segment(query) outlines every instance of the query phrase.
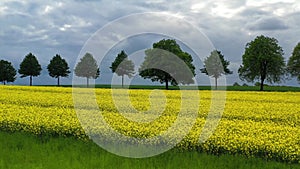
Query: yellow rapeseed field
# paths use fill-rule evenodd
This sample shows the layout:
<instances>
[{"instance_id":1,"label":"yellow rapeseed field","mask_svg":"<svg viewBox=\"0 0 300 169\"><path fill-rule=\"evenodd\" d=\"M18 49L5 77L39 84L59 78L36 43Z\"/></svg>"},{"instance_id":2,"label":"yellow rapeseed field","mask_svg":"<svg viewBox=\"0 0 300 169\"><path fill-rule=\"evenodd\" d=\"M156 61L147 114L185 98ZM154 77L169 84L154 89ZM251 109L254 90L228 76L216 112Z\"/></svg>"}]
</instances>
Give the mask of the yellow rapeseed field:
<instances>
[{"instance_id":1,"label":"yellow rapeseed field","mask_svg":"<svg viewBox=\"0 0 300 169\"><path fill-rule=\"evenodd\" d=\"M103 140L109 141L119 139L116 135L112 135L109 130L96 121L100 114L94 112L101 110L101 114L109 126L123 135L141 138L151 138L165 132L176 120L181 108L182 98L179 90L155 92L151 90L129 90L131 107L117 97L113 99L111 89L95 89L99 110L96 110L83 102L79 105L74 106L71 88L39 87L0 86L0 129L6 131L23 131L41 135L46 134L50 135L71 136L81 139L89 139L83 128L91 134L101 130ZM227 91L225 108L221 119L216 129L211 137L203 143L199 143L199 138L211 105L211 91L186 91L190 92L199 92L200 98L198 107L188 105L182 121L182 129L188 126L190 122L195 122L184 139L176 147L189 150L194 149L215 154L225 153L234 154L243 154L247 156L255 156L292 162L300 163L300 93L294 92L247 92ZM176 131L166 135L158 140L154 140L152 144L166 144L175 140L183 131L178 127ZM77 115L74 107L81 108L82 114ZM117 89L115 95L122 95L123 90ZM193 113L196 109L196 119Z\"/></svg>"}]
</instances>

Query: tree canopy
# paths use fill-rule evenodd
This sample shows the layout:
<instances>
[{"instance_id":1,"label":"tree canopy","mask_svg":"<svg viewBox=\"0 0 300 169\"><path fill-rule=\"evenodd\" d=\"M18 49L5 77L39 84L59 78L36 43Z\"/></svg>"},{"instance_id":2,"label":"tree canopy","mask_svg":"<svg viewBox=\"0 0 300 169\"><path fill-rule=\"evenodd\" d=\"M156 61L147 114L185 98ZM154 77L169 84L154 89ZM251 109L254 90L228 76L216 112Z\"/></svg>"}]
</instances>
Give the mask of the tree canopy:
<instances>
[{"instance_id":1,"label":"tree canopy","mask_svg":"<svg viewBox=\"0 0 300 169\"><path fill-rule=\"evenodd\" d=\"M278 44L277 39L268 37L262 35L257 37L252 41L246 45L245 52L242 57L242 64L238 71L241 80L245 80L249 82L252 82L256 80L260 80L260 90L263 90L265 80L270 83L278 83L282 80L285 73L285 63L283 55L283 50Z\"/></svg>"},{"instance_id":2,"label":"tree canopy","mask_svg":"<svg viewBox=\"0 0 300 169\"><path fill-rule=\"evenodd\" d=\"M4 85L8 82L14 82L16 78L16 70L11 63L12 62L9 62L5 60L0 60L0 80Z\"/></svg>"},{"instance_id":3,"label":"tree canopy","mask_svg":"<svg viewBox=\"0 0 300 169\"><path fill-rule=\"evenodd\" d=\"M90 78L97 79L99 77L100 73L99 66L98 68L97 62L94 58L92 54L88 53L86 53L80 60L80 62L76 65L75 70L75 75L79 77L85 77L87 80L87 88L89 85L89 80Z\"/></svg>"},{"instance_id":4,"label":"tree canopy","mask_svg":"<svg viewBox=\"0 0 300 169\"><path fill-rule=\"evenodd\" d=\"M163 39L158 42L153 44L153 48L145 51L146 56L144 61L139 69L139 75L145 79L148 78L152 81L157 81L161 83L165 83L167 90L168 88L168 84L170 81L172 85L185 84L189 84L194 83L193 77L195 76L195 68L192 62L193 62L192 56L188 53L183 51L182 50L175 40L171 39Z\"/></svg>"},{"instance_id":5,"label":"tree canopy","mask_svg":"<svg viewBox=\"0 0 300 169\"><path fill-rule=\"evenodd\" d=\"M122 76L122 88L124 84L124 75L127 75L128 77L132 77L134 73L134 63L130 60L129 60L127 55L123 49L117 56L113 62L110 68L111 69L114 74L115 72L118 76Z\"/></svg>"},{"instance_id":6,"label":"tree canopy","mask_svg":"<svg viewBox=\"0 0 300 169\"><path fill-rule=\"evenodd\" d=\"M60 55L56 54L50 61L49 65L47 67L48 71L50 76L54 78L57 78L57 84L59 87L60 83L60 77L68 77L68 76L70 72L68 64L65 59L62 59Z\"/></svg>"},{"instance_id":7,"label":"tree canopy","mask_svg":"<svg viewBox=\"0 0 300 169\"><path fill-rule=\"evenodd\" d=\"M21 73L21 78L29 76L30 78L30 86L32 86L32 77L39 76L42 69L41 66L38 61L36 57L31 53L27 54L23 60L20 65L20 69L18 71L20 75Z\"/></svg>"},{"instance_id":8,"label":"tree canopy","mask_svg":"<svg viewBox=\"0 0 300 169\"><path fill-rule=\"evenodd\" d=\"M228 65L229 67L230 62L226 60L225 59L221 52L217 50L215 50L211 52L210 56L207 57L204 61L204 68L200 69L201 73L205 73L206 75L211 76L214 78L215 78L215 87L217 90L217 80L219 77L223 75L232 74L233 72L229 70Z\"/></svg>"},{"instance_id":9,"label":"tree canopy","mask_svg":"<svg viewBox=\"0 0 300 169\"><path fill-rule=\"evenodd\" d=\"M288 61L287 68L288 73L290 73L292 77L297 77L297 79L300 83L300 43L298 43L294 49L292 55L289 59Z\"/></svg>"}]
</instances>

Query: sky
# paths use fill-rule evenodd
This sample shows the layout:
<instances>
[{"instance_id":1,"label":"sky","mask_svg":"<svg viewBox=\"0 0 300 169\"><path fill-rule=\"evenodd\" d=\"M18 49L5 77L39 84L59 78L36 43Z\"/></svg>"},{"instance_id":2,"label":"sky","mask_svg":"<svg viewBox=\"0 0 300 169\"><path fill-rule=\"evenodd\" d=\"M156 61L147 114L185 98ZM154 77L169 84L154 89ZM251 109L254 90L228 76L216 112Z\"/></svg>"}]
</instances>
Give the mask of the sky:
<instances>
[{"instance_id":1,"label":"sky","mask_svg":"<svg viewBox=\"0 0 300 169\"><path fill-rule=\"evenodd\" d=\"M46 68L50 60L55 54L59 54L67 61L72 72L75 65L87 49L92 46L97 55L104 56L97 59L100 66L100 78L95 82L107 84L111 83L112 74L109 67L119 51L124 49L131 58L139 63L143 60L144 50L152 47L152 44L163 38L186 39L179 44L193 56L196 68L196 78L199 84L207 85L209 81L207 77L199 71L202 66L203 58L207 57L212 46L221 52L231 63L229 67L234 73L225 77L228 86L235 82L252 84L240 81L237 71L242 62L242 57L246 44L255 39L256 36L263 35L276 38L284 51L285 62L290 57L294 48L300 40L300 0L207 0L203 1L195 0L176 0L172 1L160 0L137 1L131 0L126 1L110 0L66 0L62 1L54 0L50 1L30 0L0 0L0 59L9 60L17 70L21 62L30 51L37 57L43 69L40 76L33 79L33 85L55 84L56 80L49 76ZM150 80L145 80L136 76L131 79L126 78L127 83L136 84L152 84ZM21 78L19 74L14 84L28 85L29 78ZM277 85L284 85L299 86L298 82L293 78ZM72 84L73 74L68 77L60 79L62 84ZM201 52L200 48L204 48L208 51ZM93 44L93 39L97 39L99 41ZM200 53L196 53L198 44ZM130 36L125 37L130 32ZM98 53L103 51L107 53Z\"/></svg>"}]
</instances>

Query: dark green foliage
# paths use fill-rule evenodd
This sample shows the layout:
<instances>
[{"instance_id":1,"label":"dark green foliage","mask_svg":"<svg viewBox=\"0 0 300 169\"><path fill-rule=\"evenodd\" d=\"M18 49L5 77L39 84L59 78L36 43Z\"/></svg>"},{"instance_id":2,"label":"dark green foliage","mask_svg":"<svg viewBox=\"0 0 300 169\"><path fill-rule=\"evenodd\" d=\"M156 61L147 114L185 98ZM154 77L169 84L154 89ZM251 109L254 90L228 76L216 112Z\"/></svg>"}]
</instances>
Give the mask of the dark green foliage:
<instances>
[{"instance_id":1,"label":"dark green foliage","mask_svg":"<svg viewBox=\"0 0 300 169\"><path fill-rule=\"evenodd\" d=\"M132 77L134 73L134 63L130 60L128 58L127 54L122 50L117 56L113 63L112 64L110 68L111 69L114 74L115 72L118 76L122 76L122 88L124 84L124 75L127 75L128 77Z\"/></svg>"},{"instance_id":2,"label":"dark green foliage","mask_svg":"<svg viewBox=\"0 0 300 169\"><path fill-rule=\"evenodd\" d=\"M39 76L42 69L41 66L38 61L36 57L31 53L29 53L29 54L25 56L24 60L22 61L20 65L20 69L18 71L20 75L21 73L21 78L29 76L30 78L30 86L32 86L32 77Z\"/></svg>"},{"instance_id":3,"label":"dark green foliage","mask_svg":"<svg viewBox=\"0 0 300 169\"><path fill-rule=\"evenodd\" d=\"M0 60L0 83L1 81L4 85L8 82L14 82L16 78L16 69L12 66L11 62L6 61L4 60Z\"/></svg>"},{"instance_id":4,"label":"dark green foliage","mask_svg":"<svg viewBox=\"0 0 300 169\"><path fill-rule=\"evenodd\" d=\"M297 77L297 79L300 83L300 43L298 43L296 47L294 49L292 55L289 59L288 61L287 68L288 73L290 73L292 77Z\"/></svg>"},{"instance_id":5,"label":"dark green foliage","mask_svg":"<svg viewBox=\"0 0 300 169\"><path fill-rule=\"evenodd\" d=\"M253 85L256 86L260 86L262 84L259 82L257 82Z\"/></svg>"},{"instance_id":6,"label":"dark green foliage","mask_svg":"<svg viewBox=\"0 0 300 169\"><path fill-rule=\"evenodd\" d=\"M50 76L54 78L57 78L57 84L59 87L60 83L60 77L68 77L68 76L70 72L68 64L65 59L62 59L60 55L56 54L50 61L49 65L47 67L48 71Z\"/></svg>"},{"instance_id":7,"label":"dark green foliage","mask_svg":"<svg viewBox=\"0 0 300 169\"><path fill-rule=\"evenodd\" d=\"M293 92L300 92L300 87L284 86L265 86L264 89L264 91L283 92L288 92L286 91ZM245 83L243 85L239 86L226 86L226 91L255 91L259 90L260 87L256 86L251 86ZM158 85L131 85L127 87L130 89L146 89L151 90L160 89L164 89L165 87L166 86ZM97 84L99 85L95 85L95 88L104 88L108 89L115 88L121 88L121 85L101 84ZM213 88L210 86L198 86L198 90L210 90ZM170 86L169 89L172 90L180 90L179 86ZM195 90L194 86L190 86L190 89L189 87L185 87L186 90ZM64 87L72 87L72 85L64 85ZM75 87L85 87L79 85Z\"/></svg>"},{"instance_id":8,"label":"dark green foliage","mask_svg":"<svg viewBox=\"0 0 300 169\"><path fill-rule=\"evenodd\" d=\"M259 82L257 82L253 85L256 86L261 86L261 83ZM264 88L266 86L270 86L267 84L263 84Z\"/></svg>"},{"instance_id":9,"label":"dark green foliage","mask_svg":"<svg viewBox=\"0 0 300 169\"><path fill-rule=\"evenodd\" d=\"M236 82L232 85L235 86L239 86L241 85L237 82Z\"/></svg>"},{"instance_id":10,"label":"dark green foliage","mask_svg":"<svg viewBox=\"0 0 300 169\"><path fill-rule=\"evenodd\" d=\"M192 62L193 62L192 56L188 53L181 50L180 46L177 44L175 40L167 39L162 40L153 44L153 48L145 51L146 56L144 61L139 69L139 75L145 79L148 78L153 81L157 81L161 83L166 83L166 89L168 89L168 82L175 86L179 84L190 84L194 83L193 77L195 76L195 68Z\"/></svg>"},{"instance_id":11,"label":"dark green foliage","mask_svg":"<svg viewBox=\"0 0 300 169\"><path fill-rule=\"evenodd\" d=\"M249 43L247 43L244 55L242 57L243 62L238 71L240 78L249 82L253 82L256 80L260 80L260 90L263 90L265 80L270 83L278 83L282 80L285 73L285 63L283 55L283 49L278 45L278 41L274 38L272 38L261 35L254 40Z\"/></svg>"},{"instance_id":12,"label":"dark green foliage","mask_svg":"<svg viewBox=\"0 0 300 169\"><path fill-rule=\"evenodd\" d=\"M100 73L99 66L98 68L97 62L90 53L86 53L83 58L81 58L79 63L76 65L75 70L75 75L79 77L85 77L87 80L87 88L89 85L89 79L91 78L95 79L99 77Z\"/></svg>"},{"instance_id":13,"label":"dark green foliage","mask_svg":"<svg viewBox=\"0 0 300 169\"><path fill-rule=\"evenodd\" d=\"M204 68L200 69L201 72L207 74L205 75L212 76L214 79L215 77L215 88L217 88L217 79L224 74L224 75L231 74L232 74L232 71L229 70L228 67L230 63L229 61L225 60L223 55L222 55L220 51L216 50L215 50L211 52L210 56L205 59L204 62Z\"/></svg>"}]
</instances>

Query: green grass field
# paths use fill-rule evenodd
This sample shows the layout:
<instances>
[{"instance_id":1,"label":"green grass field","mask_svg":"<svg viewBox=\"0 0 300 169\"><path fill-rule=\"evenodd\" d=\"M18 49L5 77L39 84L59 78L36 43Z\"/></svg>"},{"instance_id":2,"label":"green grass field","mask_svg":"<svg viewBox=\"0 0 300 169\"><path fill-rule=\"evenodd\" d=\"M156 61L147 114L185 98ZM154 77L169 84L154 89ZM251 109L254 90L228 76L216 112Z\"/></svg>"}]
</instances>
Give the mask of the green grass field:
<instances>
[{"instance_id":1,"label":"green grass field","mask_svg":"<svg viewBox=\"0 0 300 169\"><path fill-rule=\"evenodd\" d=\"M263 160L259 158L246 158L242 156L225 155L217 156L200 153L194 151L186 152L181 152L177 150L171 150L163 154L154 157L143 159L133 159L116 156L98 147L97 145L90 141L81 141L73 138L57 137L48 137L42 139L36 136L26 133L18 132L12 133L4 132L0 132L0 168L3 169L82 169L183 169L187 168L192 169L220 169L276 169L300 169L300 164L289 164Z\"/></svg>"},{"instance_id":2,"label":"green grass field","mask_svg":"<svg viewBox=\"0 0 300 169\"><path fill-rule=\"evenodd\" d=\"M265 86L264 89L264 91L269 91L288 92L286 91L300 92L300 87L286 86ZM225 89L229 91L259 91L260 87L258 86L222 86L217 88L221 89ZM131 85L129 86L124 86L124 88L135 89L165 89L165 86L161 85ZM99 84L95 85L95 88L122 88L121 85L100 84ZM209 90L214 89L214 86L198 86L198 89L201 90ZM178 90L181 89L177 86L169 86L169 90ZM72 85L62 85L65 87L72 87ZM188 86L184 88L186 89L190 88ZM85 87L87 86L83 86L81 87Z\"/></svg>"}]
</instances>

